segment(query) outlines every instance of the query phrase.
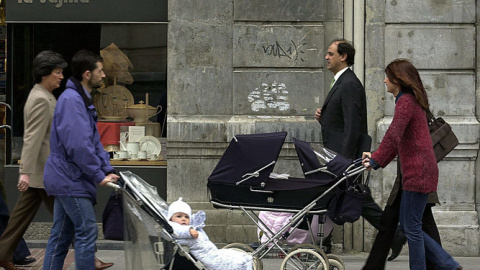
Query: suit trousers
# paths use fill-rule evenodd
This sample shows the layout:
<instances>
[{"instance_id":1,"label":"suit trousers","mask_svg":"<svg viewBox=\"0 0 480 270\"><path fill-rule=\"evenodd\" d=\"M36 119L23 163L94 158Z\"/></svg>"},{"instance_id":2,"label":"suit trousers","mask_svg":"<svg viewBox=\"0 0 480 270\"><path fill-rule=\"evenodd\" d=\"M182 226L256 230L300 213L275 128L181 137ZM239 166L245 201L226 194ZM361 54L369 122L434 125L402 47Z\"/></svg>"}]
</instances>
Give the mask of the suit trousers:
<instances>
[{"instance_id":1,"label":"suit trousers","mask_svg":"<svg viewBox=\"0 0 480 270\"><path fill-rule=\"evenodd\" d=\"M391 205L386 205L381 218L381 224L367 260L362 270L381 270L385 269L385 265L398 225L402 190L400 188L394 201ZM422 219L422 229L437 242L441 245L440 236L433 215L431 207L435 204L427 204ZM431 263L427 260L427 269L435 269Z\"/></svg>"},{"instance_id":2,"label":"suit trousers","mask_svg":"<svg viewBox=\"0 0 480 270\"><path fill-rule=\"evenodd\" d=\"M14 251L37 212L43 200L49 212L53 215L54 200L54 196L48 196L44 188L28 188L25 192L21 192L14 209L11 213L9 223L0 238L0 261L12 261Z\"/></svg>"},{"instance_id":3,"label":"suit trousers","mask_svg":"<svg viewBox=\"0 0 480 270\"><path fill-rule=\"evenodd\" d=\"M368 190L368 194L364 197L362 211L362 217L368 221L375 229L379 230L381 225L382 211L382 210L378 204L376 203L371 195L370 190Z\"/></svg>"},{"instance_id":4,"label":"suit trousers","mask_svg":"<svg viewBox=\"0 0 480 270\"><path fill-rule=\"evenodd\" d=\"M2 235L8 224L10 217L9 213L8 208L1 194L0 195L0 236ZM20 261L31 255L31 254L25 241L23 238L21 238L14 252L13 262L14 261Z\"/></svg>"}]
</instances>

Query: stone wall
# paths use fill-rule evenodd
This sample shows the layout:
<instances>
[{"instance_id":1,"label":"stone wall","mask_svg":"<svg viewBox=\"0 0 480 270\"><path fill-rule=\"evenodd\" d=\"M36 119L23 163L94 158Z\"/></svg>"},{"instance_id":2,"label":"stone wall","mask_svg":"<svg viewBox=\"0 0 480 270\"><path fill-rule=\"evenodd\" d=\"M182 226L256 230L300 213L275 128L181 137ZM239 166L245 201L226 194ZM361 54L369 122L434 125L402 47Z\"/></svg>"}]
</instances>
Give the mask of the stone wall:
<instances>
[{"instance_id":1,"label":"stone wall","mask_svg":"<svg viewBox=\"0 0 480 270\"><path fill-rule=\"evenodd\" d=\"M241 212L213 209L210 203L206 186L208 177L234 134L288 131L287 142L274 171L300 177L301 171L291 144L292 136L310 142L321 142L320 127L313 117L315 109L323 104L332 75L324 66L324 55L330 41L343 35L343 1L313 0L270 1L266 0L231 0L187 1L171 0L169 5L168 56L168 136L169 150L168 173L168 202L182 196L197 209L207 210L208 232L213 240L220 243L239 242L249 243L256 240L255 228ZM396 57L409 58L419 69L430 97L431 107L436 115L444 117L453 127L461 143L440 165L441 177L439 192L442 202L435 212L446 248L455 255L479 255L479 233L477 212L480 190L477 177L479 128L477 107L480 97L476 90L478 77L476 55L477 41L476 13L478 8L475 1L385 0L365 0L365 88L367 93L370 131L376 148L390 122L394 107L393 99L385 92L383 67ZM383 207L394 179L395 163L384 170L375 172L371 184L374 197ZM376 231L367 224L364 230L364 246L359 249L369 250ZM335 230L335 242L342 248L343 239L342 227ZM463 216L452 221L452 216Z\"/></svg>"}]
</instances>

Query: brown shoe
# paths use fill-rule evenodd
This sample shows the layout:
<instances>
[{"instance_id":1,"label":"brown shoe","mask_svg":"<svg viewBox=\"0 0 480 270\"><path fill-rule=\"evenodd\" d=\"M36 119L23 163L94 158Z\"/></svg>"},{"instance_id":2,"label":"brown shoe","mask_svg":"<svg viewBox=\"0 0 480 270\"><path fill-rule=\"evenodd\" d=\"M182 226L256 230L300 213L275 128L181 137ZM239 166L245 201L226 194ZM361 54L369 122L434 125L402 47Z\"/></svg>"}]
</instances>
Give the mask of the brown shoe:
<instances>
[{"instance_id":1,"label":"brown shoe","mask_svg":"<svg viewBox=\"0 0 480 270\"><path fill-rule=\"evenodd\" d=\"M113 263L107 263L103 262L97 258L95 256L95 270L100 270L108 268L113 266L115 264ZM8 268L7 270L9 270Z\"/></svg>"},{"instance_id":2,"label":"brown shoe","mask_svg":"<svg viewBox=\"0 0 480 270\"><path fill-rule=\"evenodd\" d=\"M36 261L36 258L32 257L26 257L21 260L16 261L14 258L13 263L16 265L22 265L22 266L30 264Z\"/></svg>"},{"instance_id":3,"label":"brown shoe","mask_svg":"<svg viewBox=\"0 0 480 270\"><path fill-rule=\"evenodd\" d=\"M4 269L7 270L21 270L24 268L18 268L12 263L14 262L4 261L0 261L0 267L6 268Z\"/></svg>"}]
</instances>

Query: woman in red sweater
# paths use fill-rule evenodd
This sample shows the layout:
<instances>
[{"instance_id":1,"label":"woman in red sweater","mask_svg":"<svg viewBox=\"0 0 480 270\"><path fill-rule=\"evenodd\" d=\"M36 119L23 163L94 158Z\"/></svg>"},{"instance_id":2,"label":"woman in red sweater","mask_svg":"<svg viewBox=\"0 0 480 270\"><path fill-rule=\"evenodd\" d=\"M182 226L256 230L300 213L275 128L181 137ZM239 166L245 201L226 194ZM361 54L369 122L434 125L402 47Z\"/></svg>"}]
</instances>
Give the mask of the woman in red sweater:
<instances>
[{"instance_id":1,"label":"woman in red sweater","mask_svg":"<svg viewBox=\"0 0 480 270\"><path fill-rule=\"evenodd\" d=\"M429 105L427 95L417 69L406 59L396 59L385 68L386 75L385 82L388 92L394 95L396 104L393 120L386 133L379 147L374 153L366 152L362 155L364 166L376 169L387 166L397 155L402 165L402 186L403 190L400 209L400 226L408 238L410 269L426 269L425 254L437 269L446 269L451 270L463 268L434 240L422 231L422 217L427 201L428 193L436 191L438 180L438 168L428 127L426 113L429 109Z\"/></svg>"}]
</instances>

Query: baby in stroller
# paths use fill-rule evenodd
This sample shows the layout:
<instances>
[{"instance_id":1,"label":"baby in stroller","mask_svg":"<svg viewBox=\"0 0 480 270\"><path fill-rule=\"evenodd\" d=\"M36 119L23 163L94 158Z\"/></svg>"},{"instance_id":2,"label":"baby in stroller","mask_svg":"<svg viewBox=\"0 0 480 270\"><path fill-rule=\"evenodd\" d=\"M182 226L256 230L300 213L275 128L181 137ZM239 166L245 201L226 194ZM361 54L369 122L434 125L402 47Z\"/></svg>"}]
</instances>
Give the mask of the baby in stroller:
<instances>
[{"instance_id":1,"label":"baby in stroller","mask_svg":"<svg viewBox=\"0 0 480 270\"><path fill-rule=\"evenodd\" d=\"M218 249L209 239L203 228L206 217L205 212L201 211L192 216L191 207L180 198L169 206L167 218L176 235L175 237L178 243L189 248L192 255L198 260L204 264L207 269L212 270L222 270L226 269L235 270L253 270L253 259L251 255L232 249ZM190 217L192 217L192 226L191 224Z\"/></svg>"}]
</instances>

